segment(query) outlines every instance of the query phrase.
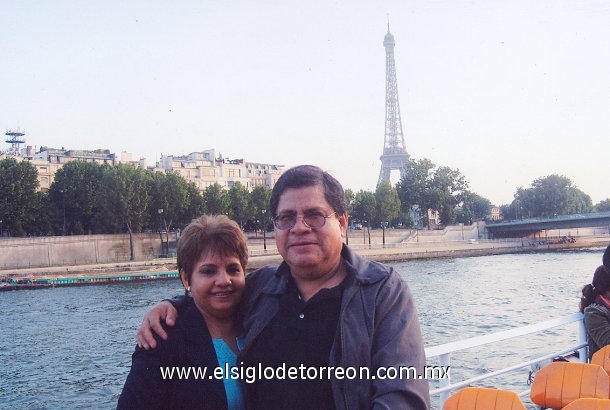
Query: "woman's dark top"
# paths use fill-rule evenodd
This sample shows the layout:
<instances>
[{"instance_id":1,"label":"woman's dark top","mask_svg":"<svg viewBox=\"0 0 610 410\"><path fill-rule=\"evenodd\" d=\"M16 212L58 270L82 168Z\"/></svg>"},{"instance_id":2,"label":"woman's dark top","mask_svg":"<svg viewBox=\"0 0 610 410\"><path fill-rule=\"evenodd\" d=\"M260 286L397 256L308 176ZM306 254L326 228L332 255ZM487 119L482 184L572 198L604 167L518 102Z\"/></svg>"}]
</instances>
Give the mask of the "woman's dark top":
<instances>
[{"instance_id":1,"label":"woman's dark top","mask_svg":"<svg viewBox=\"0 0 610 410\"><path fill-rule=\"evenodd\" d=\"M227 409L227 401L222 379L210 379L209 377L218 365L216 353L208 329L202 316L191 298L185 306L173 328L165 327L169 336L167 340L162 340L155 335L158 344L157 348L148 350L137 347L132 356L132 366L118 403L118 409ZM173 367L181 367L191 370L187 377L179 378L177 370ZM207 372L204 378L196 377L194 371ZM159 368L165 368L165 379ZM173 378L168 376L173 368Z\"/></svg>"}]
</instances>

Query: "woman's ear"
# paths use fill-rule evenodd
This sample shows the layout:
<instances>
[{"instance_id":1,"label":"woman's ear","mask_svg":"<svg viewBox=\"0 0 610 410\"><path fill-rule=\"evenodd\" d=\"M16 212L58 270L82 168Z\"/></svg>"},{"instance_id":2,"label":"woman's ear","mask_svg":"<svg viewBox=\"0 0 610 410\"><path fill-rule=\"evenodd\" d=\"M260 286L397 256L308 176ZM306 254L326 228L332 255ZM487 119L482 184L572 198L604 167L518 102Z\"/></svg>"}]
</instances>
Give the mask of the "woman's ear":
<instances>
[{"instance_id":1,"label":"woman's ear","mask_svg":"<svg viewBox=\"0 0 610 410\"><path fill-rule=\"evenodd\" d=\"M182 271L181 269L180 274L180 278L183 285L185 289L190 290L189 288L190 288L188 280L186 279L186 275L183 269Z\"/></svg>"}]
</instances>

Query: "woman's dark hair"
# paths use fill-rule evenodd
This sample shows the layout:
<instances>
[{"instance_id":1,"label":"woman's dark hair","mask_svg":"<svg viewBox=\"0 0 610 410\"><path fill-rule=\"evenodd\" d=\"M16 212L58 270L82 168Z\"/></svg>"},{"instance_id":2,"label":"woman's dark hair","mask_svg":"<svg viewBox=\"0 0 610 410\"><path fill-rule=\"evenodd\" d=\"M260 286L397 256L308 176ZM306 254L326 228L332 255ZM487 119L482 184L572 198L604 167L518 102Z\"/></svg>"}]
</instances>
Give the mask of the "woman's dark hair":
<instances>
[{"instance_id":1,"label":"woman's dark hair","mask_svg":"<svg viewBox=\"0 0 610 410\"><path fill-rule=\"evenodd\" d=\"M310 165L301 165L289 169L280 176L273 188L270 199L270 212L272 217L277 217L277 210L281 196L286 189L295 189L319 185L323 188L325 198L339 217L347 211L347 207L345 201L345 196L343 188L339 182L332 176L318 167Z\"/></svg>"},{"instance_id":2,"label":"woman's dark hair","mask_svg":"<svg viewBox=\"0 0 610 410\"><path fill-rule=\"evenodd\" d=\"M602 260L603 264L606 268L610 269L610 246L609 244L605 251Z\"/></svg>"},{"instance_id":3,"label":"woman's dark hair","mask_svg":"<svg viewBox=\"0 0 610 410\"><path fill-rule=\"evenodd\" d=\"M610 270L602 265L597 268L593 277L592 283L584 286L582 290L582 295L580 303L580 311L584 313L584 309L592 303L598 296L603 294L610 289Z\"/></svg>"},{"instance_id":4,"label":"woman's dark hair","mask_svg":"<svg viewBox=\"0 0 610 410\"><path fill-rule=\"evenodd\" d=\"M203 255L214 254L223 257L236 256L240 261L242 268L245 272L248 259L248 250L245 236L237 223L224 215L209 216L205 215L195 219L183 230L177 246L177 262L179 274L189 283L195 266Z\"/></svg>"}]
</instances>

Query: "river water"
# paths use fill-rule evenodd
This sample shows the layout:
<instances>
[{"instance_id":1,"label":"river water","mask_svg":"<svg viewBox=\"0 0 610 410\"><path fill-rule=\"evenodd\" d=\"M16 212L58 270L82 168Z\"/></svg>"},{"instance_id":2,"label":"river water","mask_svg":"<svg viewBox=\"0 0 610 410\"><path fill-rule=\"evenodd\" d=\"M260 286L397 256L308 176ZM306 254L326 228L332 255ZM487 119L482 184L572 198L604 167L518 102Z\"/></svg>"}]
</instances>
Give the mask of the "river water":
<instances>
[{"instance_id":1,"label":"river water","mask_svg":"<svg viewBox=\"0 0 610 410\"><path fill-rule=\"evenodd\" d=\"M181 284L176 281L155 281L0 293L0 408L44 409L49 408L114 408L130 367L130 357L135 345L134 334L146 310L160 299L181 293ZM582 286L590 282L594 270L601 263L602 249L413 261L392 264L409 283L417 303L426 346L430 346L537 322L576 312ZM451 376L454 383L483 370L492 370L515 362L515 358L537 357L576 341L575 327L568 327L526 340L508 341L495 346L479 348L456 355L452 362ZM527 370L507 378L486 382L519 391L526 390Z\"/></svg>"}]
</instances>

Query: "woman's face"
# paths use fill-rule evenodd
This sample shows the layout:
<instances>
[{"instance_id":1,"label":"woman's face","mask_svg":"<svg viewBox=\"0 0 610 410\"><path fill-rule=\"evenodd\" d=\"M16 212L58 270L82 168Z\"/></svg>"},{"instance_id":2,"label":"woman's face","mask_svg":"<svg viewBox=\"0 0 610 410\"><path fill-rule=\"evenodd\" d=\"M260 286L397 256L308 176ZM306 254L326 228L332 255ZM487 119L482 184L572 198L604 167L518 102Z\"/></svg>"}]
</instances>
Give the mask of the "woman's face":
<instances>
[{"instance_id":1,"label":"woman's face","mask_svg":"<svg viewBox=\"0 0 610 410\"><path fill-rule=\"evenodd\" d=\"M198 308L204 316L219 319L223 319L231 316L240 302L245 286L245 275L238 256L220 257L213 254L202 255L195 265L189 283L183 278L183 284L190 287L191 294Z\"/></svg>"}]
</instances>

